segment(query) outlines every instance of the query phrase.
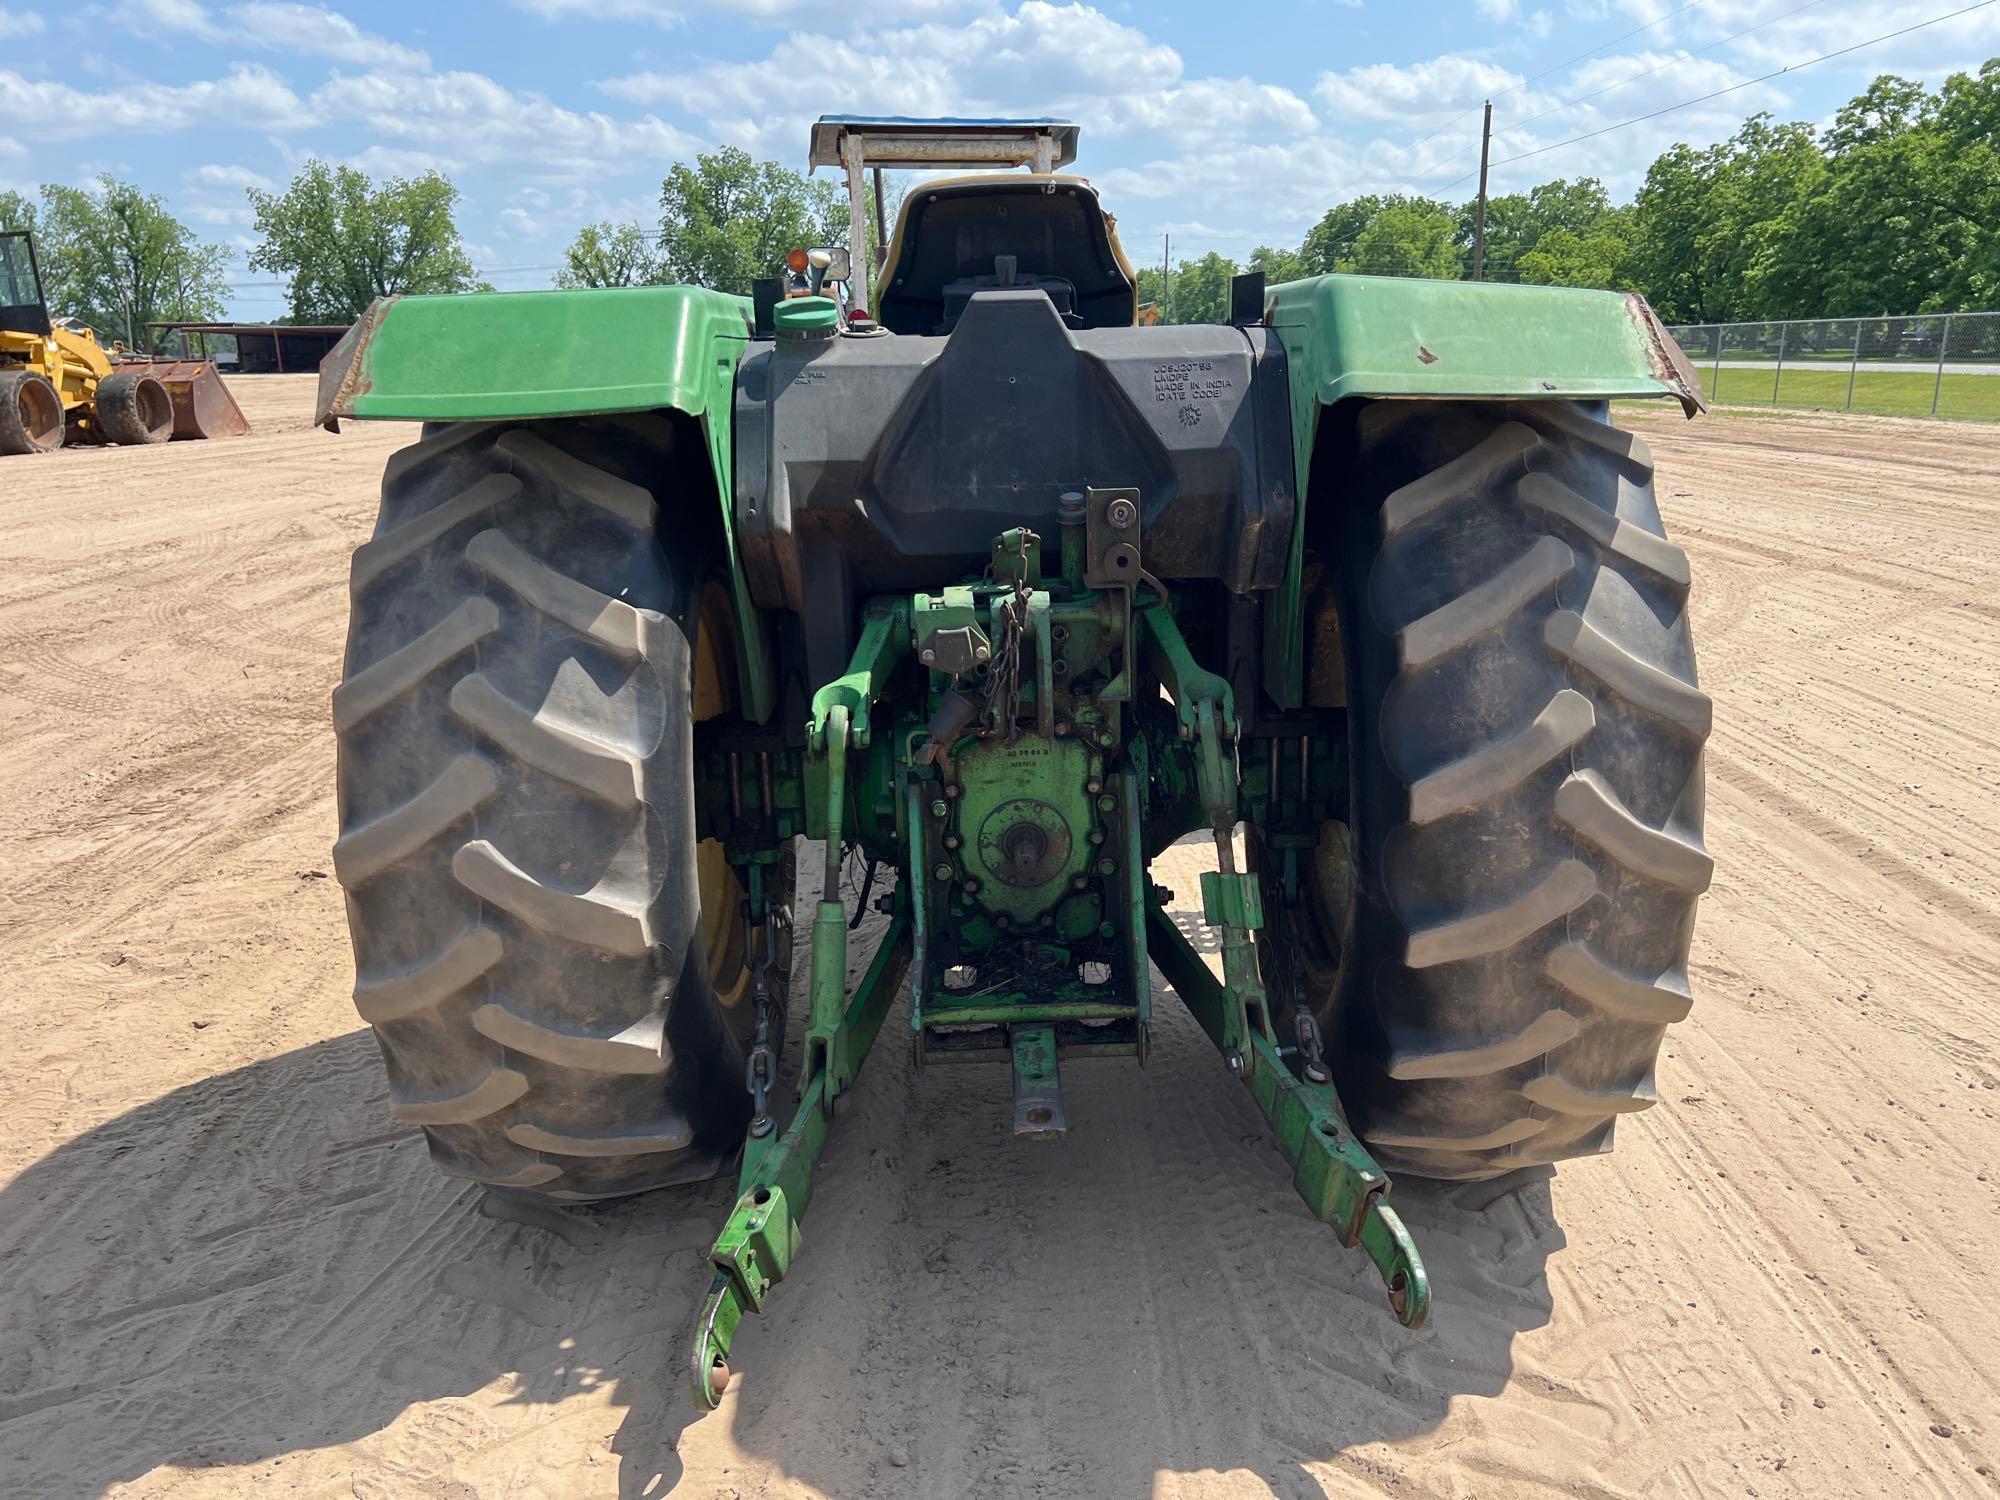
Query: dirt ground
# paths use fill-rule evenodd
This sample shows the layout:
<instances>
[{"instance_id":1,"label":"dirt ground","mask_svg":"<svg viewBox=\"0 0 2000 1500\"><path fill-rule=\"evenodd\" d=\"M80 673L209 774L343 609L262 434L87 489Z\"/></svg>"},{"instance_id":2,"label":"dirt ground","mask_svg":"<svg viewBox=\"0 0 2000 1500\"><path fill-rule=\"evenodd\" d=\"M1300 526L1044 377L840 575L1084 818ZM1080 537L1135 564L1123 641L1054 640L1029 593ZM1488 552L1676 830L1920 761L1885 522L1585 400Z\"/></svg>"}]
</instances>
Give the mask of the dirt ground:
<instances>
[{"instance_id":1,"label":"dirt ground","mask_svg":"<svg viewBox=\"0 0 2000 1500\"><path fill-rule=\"evenodd\" d=\"M371 1042L354 1017L340 891L327 875L335 822L328 698L341 659L347 553L371 528L377 472L408 428L309 429L306 378L237 381L257 434L240 442L0 460L0 1494L301 1497L1004 1496L1994 1495L2000 1450L2000 429L1872 419L1642 413L1675 534L1694 556L1702 680L1716 698L1708 836L1719 870L1696 937L1696 1007L1662 1056L1659 1107L1622 1124L1617 1154L1503 1185L1396 1190L1431 1264L1436 1313L1417 1336L1392 1324L1368 1266L1304 1216L1254 1109L1168 997L1153 1065L1070 1068L1068 1140L1034 1149L1009 1136L1004 1071L914 1079L900 1047L879 1048L835 1131L794 1278L738 1339L738 1379L717 1414L693 1421L678 1362L727 1184L586 1213L483 1217L478 1190L434 1174L415 1131L390 1120Z\"/></svg>"}]
</instances>

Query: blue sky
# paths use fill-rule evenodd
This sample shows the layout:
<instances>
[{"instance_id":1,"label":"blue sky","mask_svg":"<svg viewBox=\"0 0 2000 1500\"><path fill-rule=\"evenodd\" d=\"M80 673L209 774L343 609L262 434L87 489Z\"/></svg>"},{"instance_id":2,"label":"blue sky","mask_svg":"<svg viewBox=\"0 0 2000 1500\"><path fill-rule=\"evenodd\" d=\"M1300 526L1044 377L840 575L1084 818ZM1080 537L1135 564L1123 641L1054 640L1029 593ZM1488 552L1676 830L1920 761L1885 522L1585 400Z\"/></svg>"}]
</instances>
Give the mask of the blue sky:
<instances>
[{"instance_id":1,"label":"blue sky","mask_svg":"<svg viewBox=\"0 0 2000 1500\"><path fill-rule=\"evenodd\" d=\"M576 228L596 218L655 220L658 184L668 162L726 142L803 167L808 122L819 113L1057 114L1083 125L1079 170L1099 182L1135 260L1157 259L1162 231L1172 231L1176 256L1218 249L1239 259L1258 243L1293 244L1329 204L1363 191L1414 190L1462 199L1473 191L1480 100L1496 97L1496 158L1539 149L1959 8L1971 0L1348 0L1050 3L1045 0L874 0L854 8L763 0L347 0L335 8L273 0L8 0L0 6L0 189L87 180L105 170L160 194L205 237L234 247L235 315L268 317L284 310L281 290L243 264L252 241L244 188L279 186L312 154L384 175L440 167L466 194L460 221L476 265L500 287L542 287ZM1880 70L1937 80L2000 53L2000 3L1789 76L1496 170L1496 193L1559 176L1597 175L1624 198L1667 144L1718 140L1754 109L1820 122Z\"/></svg>"}]
</instances>

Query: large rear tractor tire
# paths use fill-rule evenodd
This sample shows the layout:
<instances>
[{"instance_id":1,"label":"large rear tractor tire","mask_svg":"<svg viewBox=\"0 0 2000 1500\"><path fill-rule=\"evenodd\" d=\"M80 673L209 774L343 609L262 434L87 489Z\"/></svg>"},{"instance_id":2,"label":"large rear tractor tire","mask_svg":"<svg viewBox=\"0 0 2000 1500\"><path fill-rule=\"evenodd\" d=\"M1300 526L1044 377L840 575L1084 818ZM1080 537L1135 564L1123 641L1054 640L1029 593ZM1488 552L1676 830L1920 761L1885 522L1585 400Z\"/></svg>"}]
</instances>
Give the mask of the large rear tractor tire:
<instances>
[{"instance_id":1,"label":"large rear tractor tire","mask_svg":"<svg viewBox=\"0 0 2000 1500\"><path fill-rule=\"evenodd\" d=\"M1373 402L1321 446L1346 475L1363 475L1353 507L1321 519L1318 535L1338 630L1309 626L1310 677L1349 706L1351 806L1348 824L1327 824L1305 879L1297 950L1353 1125L1387 1168L1432 1178L1477 1179L1610 1148L1615 1121L1654 1102L1654 1064L1666 1027L1689 1010L1687 960L1697 900L1713 869L1702 843L1702 756L1712 705L1697 688L1687 614L1688 562L1663 533L1647 446L1575 405Z\"/></svg>"},{"instance_id":2,"label":"large rear tractor tire","mask_svg":"<svg viewBox=\"0 0 2000 1500\"><path fill-rule=\"evenodd\" d=\"M96 428L105 440L120 445L150 445L167 442L172 437L174 418L172 399L163 383L154 377L134 372L121 372L99 381L94 400Z\"/></svg>"},{"instance_id":3,"label":"large rear tractor tire","mask_svg":"<svg viewBox=\"0 0 2000 1500\"><path fill-rule=\"evenodd\" d=\"M743 1063L753 1025L742 892L716 845L695 843L692 722L735 711L733 631L711 526L660 515L659 476L673 473L667 423L649 418L436 428L389 463L376 535L354 554L346 677L334 694L341 828L334 866L348 897L359 1013L373 1025L387 1066L392 1114L423 1129L445 1174L566 1199L603 1198L711 1176L737 1153L750 1113ZM779 902L789 907L790 857L781 866ZM789 923L777 954L788 967Z\"/></svg>"},{"instance_id":4,"label":"large rear tractor tire","mask_svg":"<svg viewBox=\"0 0 2000 1500\"><path fill-rule=\"evenodd\" d=\"M55 386L38 372L15 370L0 373L0 455L26 455L52 452L63 445L66 433L64 409Z\"/></svg>"}]
</instances>

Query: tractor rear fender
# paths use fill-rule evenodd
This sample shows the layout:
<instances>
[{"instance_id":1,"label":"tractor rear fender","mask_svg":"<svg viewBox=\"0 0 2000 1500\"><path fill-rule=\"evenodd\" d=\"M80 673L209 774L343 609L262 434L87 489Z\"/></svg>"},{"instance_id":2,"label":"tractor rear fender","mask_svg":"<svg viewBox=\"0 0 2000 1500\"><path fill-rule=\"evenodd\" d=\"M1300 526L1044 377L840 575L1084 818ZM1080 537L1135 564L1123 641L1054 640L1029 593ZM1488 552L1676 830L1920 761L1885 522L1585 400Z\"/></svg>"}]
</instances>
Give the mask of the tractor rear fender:
<instances>
[{"instance_id":1,"label":"tractor rear fender","mask_svg":"<svg viewBox=\"0 0 2000 1500\"><path fill-rule=\"evenodd\" d=\"M776 707L776 676L764 619L750 599L733 526L731 401L736 369L751 333L751 300L683 285L440 296L392 296L374 302L321 364L315 419L337 433L341 419L440 422L516 421L654 411L681 413L701 430L706 460L678 491L689 505L714 507L724 540L740 651L739 676L745 713L762 723Z\"/></svg>"},{"instance_id":2,"label":"tractor rear fender","mask_svg":"<svg viewBox=\"0 0 2000 1500\"><path fill-rule=\"evenodd\" d=\"M1297 480L1303 499L1296 509L1287 575L1266 616L1263 681L1276 703L1293 708L1302 701L1304 654L1304 542L1309 508L1328 499L1309 490L1321 414L1344 400L1377 398L1602 401L1642 397L1673 397L1690 416L1705 408L1697 373L1641 295L1554 287L1340 275L1280 284L1265 296L1265 320L1286 350Z\"/></svg>"}]
</instances>

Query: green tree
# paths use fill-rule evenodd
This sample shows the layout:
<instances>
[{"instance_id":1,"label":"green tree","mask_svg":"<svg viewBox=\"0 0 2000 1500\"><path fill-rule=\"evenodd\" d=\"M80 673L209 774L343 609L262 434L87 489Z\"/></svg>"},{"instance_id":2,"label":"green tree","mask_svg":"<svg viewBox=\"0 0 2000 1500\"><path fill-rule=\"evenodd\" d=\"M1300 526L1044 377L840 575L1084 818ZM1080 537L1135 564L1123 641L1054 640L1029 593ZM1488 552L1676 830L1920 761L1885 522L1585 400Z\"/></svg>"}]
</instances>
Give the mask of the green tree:
<instances>
[{"instance_id":1,"label":"green tree","mask_svg":"<svg viewBox=\"0 0 2000 1500\"><path fill-rule=\"evenodd\" d=\"M1605 220L1624 217L1624 210L1612 208L1602 183L1593 177L1544 183L1526 192L1490 197L1487 208L1484 274L1490 280L1517 280L1521 261L1548 235L1562 230L1584 242L1609 227ZM1476 202L1468 202L1458 211L1458 238L1469 264L1475 236Z\"/></svg>"},{"instance_id":2,"label":"green tree","mask_svg":"<svg viewBox=\"0 0 2000 1500\"><path fill-rule=\"evenodd\" d=\"M214 319L223 315L228 292L224 278L228 252L223 246L201 243L190 229L167 211L162 199L106 175L101 175L94 190L55 184L44 185L36 230L45 291L52 315L80 317L108 340L121 338L134 348L154 348L147 326L152 321Z\"/></svg>"},{"instance_id":3,"label":"green tree","mask_svg":"<svg viewBox=\"0 0 2000 1500\"><path fill-rule=\"evenodd\" d=\"M1298 251L1259 246L1250 255L1247 270L1263 272L1268 286L1274 286L1283 282L1300 279L1312 273L1307 270L1303 255Z\"/></svg>"},{"instance_id":4,"label":"green tree","mask_svg":"<svg viewBox=\"0 0 2000 1500\"><path fill-rule=\"evenodd\" d=\"M1986 61L1977 74L1956 74L1947 79L1941 90L1937 121L1956 173L1948 188L1950 208L1975 228L1959 264L1953 271L1948 296L1954 309L2000 308L2000 57Z\"/></svg>"},{"instance_id":5,"label":"green tree","mask_svg":"<svg viewBox=\"0 0 2000 1500\"><path fill-rule=\"evenodd\" d=\"M1621 288L1621 270L1630 253L1630 243L1622 232L1623 218L1609 215L1586 235L1564 227L1548 230L1515 264L1516 279L1523 283L1605 289Z\"/></svg>"},{"instance_id":6,"label":"green tree","mask_svg":"<svg viewBox=\"0 0 2000 1500\"><path fill-rule=\"evenodd\" d=\"M1213 250L1194 260L1182 260L1176 266L1170 289L1170 304L1164 321L1180 324L1226 323L1228 319L1229 285L1238 268L1234 262Z\"/></svg>"},{"instance_id":7,"label":"green tree","mask_svg":"<svg viewBox=\"0 0 2000 1500\"><path fill-rule=\"evenodd\" d=\"M1451 209L1442 203L1418 195L1367 195L1335 205L1312 227L1287 265L1293 276L1311 276L1340 271L1398 275L1457 276L1456 259L1449 243L1457 226ZM1442 226L1444 244L1437 239Z\"/></svg>"},{"instance_id":8,"label":"green tree","mask_svg":"<svg viewBox=\"0 0 2000 1500\"><path fill-rule=\"evenodd\" d=\"M1142 304L1150 302L1158 306L1162 324L1227 323L1230 281L1239 269L1233 261L1212 250L1198 259L1177 261L1163 291L1161 270L1151 265L1138 270L1138 298Z\"/></svg>"},{"instance_id":9,"label":"green tree","mask_svg":"<svg viewBox=\"0 0 2000 1500\"><path fill-rule=\"evenodd\" d=\"M660 246L666 273L671 279L747 296L755 279L776 275L788 250L802 245L846 245L851 233L845 192L769 161L759 162L734 146L697 155L694 165L675 164L662 184Z\"/></svg>"},{"instance_id":10,"label":"green tree","mask_svg":"<svg viewBox=\"0 0 2000 1500\"><path fill-rule=\"evenodd\" d=\"M1388 205L1412 201L1403 195L1367 195L1334 205L1306 235L1298 253L1299 268L1308 276L1331 273L1351 258L1356 239Z\"/></svg>"},{"instance_id":11,"label":"green tree","mask_svg":"<svg viewBox=\"0 0 2000 1500\"><path fill-rule=\"evenodd\" d=\"M1150 303L1159 308L1162 323L1166 321L1166 311L1161 270L1157 266L1143 265L1137 269L1136 278L1137 301L1142 305Z\"/></svg>"},{"instance_id":12,"label":"green tree","mask_svg":"<svg viewBox=\"0 0 2000 1500\"><path fill-rule=\"evenodd\" d=\"M606 222L585 226L565 252L565 265L555 274L558 287L599 288L654 284L665 280L664 269L650 239L635 224Z\"/></svg>"},{"instance_id":13,"label":"green tree","mask_svg":"<svg viewBox=\"0 0 2000 1500\"><path fill-rule=\"evenodd\" d=\"M2000 141L2000 70L1989 62L1983 82L1956 74L1935 97L1917 83L1885 74L1840 110L1820 142L1825 157L1819 171L1801 177L1797 194L1766 235L1766 253L1750 274L1752 297L1764 314L1775 316L1854 316L1986 306L1995 284L1990 268L1996 220L1996 141Z\"/></svg>"},{"instance_id":14,"label":"green tree","mask_svg":"<svg viewBox=\"0 0 2000 1500\"><path fill-rule=\"evenodd\" d=\"M1457 242L1457 217L1447 206L1430 200L1406 199L1385 204L1355 237L1347 254L1334 269L1363 274L1455 280L1461 273L1461 251Z\"/></svg>"},{"instance_id":15,"label":"green tree","mask_svg":"<svg viewBox=\"0 0 2000 1500\"><path fill-rule=\"evenodd\" d=\"M1796 217L1788 212L1814 190L1826 167L1811 127L1801 124L1773 125L1767 113L1749 118L1732 139L1701 151L1679 144L1655 160L1637 197L1631 227L1632 252L1624 272L1668 322L1737 321L1812 312L1784 313L1773 305L1788 244L1799 246ZM1792 278L1786 302L1819 296Z\"/></svg>"},{"instance_id":16,"label":"green tree","mask_svg":"<svg viewBox=\"0 0 2000 1500\"><path fill-rule=\"evenodd\" d=\"M332 167L311 159L282 195L249 190L261 241L248 264L288 277L290 316L296 322L346 323L355 320L378 297L401 294L452 293L493 289L477 280L455 224L454 210L461 196L445 177L433 170L413 179L393 178L376 187L364 173L347 166Z\"/></svg>"},{"instance_id":17,"label":"green tree","mask_svg":"<svg viewBox=\"0 0 2000 1500\"><path fill-rule=\"evenodd\" d=\"M37 223L36 207L33 201L25 195L12 191L0 191L0 230L35 230Z\"/></svg>"}]
</instances>

